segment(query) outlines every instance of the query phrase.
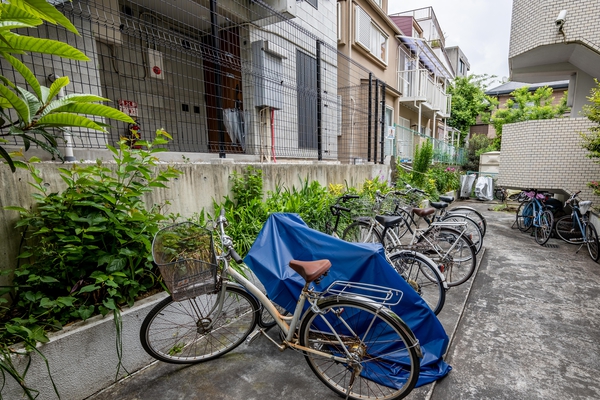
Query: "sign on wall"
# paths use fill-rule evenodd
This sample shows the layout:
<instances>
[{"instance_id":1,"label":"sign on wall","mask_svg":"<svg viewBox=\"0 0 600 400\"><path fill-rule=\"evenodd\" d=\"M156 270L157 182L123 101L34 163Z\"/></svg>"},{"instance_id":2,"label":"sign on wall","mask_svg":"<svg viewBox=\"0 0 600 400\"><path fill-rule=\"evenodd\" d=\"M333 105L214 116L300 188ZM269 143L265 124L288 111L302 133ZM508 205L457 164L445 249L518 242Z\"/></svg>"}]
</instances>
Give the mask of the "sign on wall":
<instances>
[{"instance_id":1,"label":"sign on wall","mask_svg":"<svg viewBox=\"0 0 600 400\"><path fill-rule=\"evenodd\" d=\"M135 101L125 100L118 100L119 108L120 111L128 115L133 117L137 117L138 115L138 105Z\"/></svg>"}]
</instances>

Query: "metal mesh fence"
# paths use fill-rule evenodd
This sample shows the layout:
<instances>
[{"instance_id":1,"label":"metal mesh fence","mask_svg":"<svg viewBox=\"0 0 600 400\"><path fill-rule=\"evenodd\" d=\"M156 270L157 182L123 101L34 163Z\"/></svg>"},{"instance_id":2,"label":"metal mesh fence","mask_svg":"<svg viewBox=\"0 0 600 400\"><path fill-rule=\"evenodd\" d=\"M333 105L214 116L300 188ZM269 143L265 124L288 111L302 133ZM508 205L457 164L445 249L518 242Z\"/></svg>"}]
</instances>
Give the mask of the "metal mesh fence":
<instances>
[{"instance_id":1,"label":"metal mesh fence","mask_svg":"<svg viewBox=\"0 0 600 400\"><path fill-rule=\"evenodd\" d=\"M338 53L335 2L320 2L318 8L331 7L318 30L306 25L305 20L291 19L285 9L276 10L259 0L196 1L192 0L102 0L96 1L74 0L57 6L77 27L80 37L53 25L45 24L34 31L23 30L24 34L61 40L78 48L90 58L90 62L78 62L36 53L21 55L22 59L42 81L52 74L69 76L71 83L62 95L73 93L91 93L110 99L112 105L131 115L136 121L135 127L115 121L103 121L111 124L107 134L73 128L73 147L99 149L130 135L132 127L138 129L142 139L152 139L155 129L163 128L174 137L167 147L172 151L252 155L262 160L291 159L331 160L346 163L383 162L385 151L382 95L385 86L362 66ZM2 75L24 86L24 81L6 64L2 64Z\"/></svg>"}]
</instances>

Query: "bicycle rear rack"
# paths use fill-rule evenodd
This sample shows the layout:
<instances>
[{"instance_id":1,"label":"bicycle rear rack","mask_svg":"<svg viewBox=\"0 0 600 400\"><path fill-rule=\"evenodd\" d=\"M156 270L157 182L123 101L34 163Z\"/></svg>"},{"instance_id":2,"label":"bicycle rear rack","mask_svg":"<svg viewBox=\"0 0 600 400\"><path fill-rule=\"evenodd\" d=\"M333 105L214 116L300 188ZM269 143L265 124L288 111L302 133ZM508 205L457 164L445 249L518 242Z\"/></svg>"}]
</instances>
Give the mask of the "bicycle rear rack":
<instances>
[{"instance_id":1,"label":"bicycle rear rack","mask_svg":"<svg viewBox=\"0 0 600 400\"><path fill-rule=\"evenodd\" d=\"M334 281L322 294L323 296L332 295L338 296L351 295L357 295L374 301L379 304L386 306L393 306L399 304L403 296L402 290L377 285L357 282L341 281Z\"/></svg>"}]
</instances>

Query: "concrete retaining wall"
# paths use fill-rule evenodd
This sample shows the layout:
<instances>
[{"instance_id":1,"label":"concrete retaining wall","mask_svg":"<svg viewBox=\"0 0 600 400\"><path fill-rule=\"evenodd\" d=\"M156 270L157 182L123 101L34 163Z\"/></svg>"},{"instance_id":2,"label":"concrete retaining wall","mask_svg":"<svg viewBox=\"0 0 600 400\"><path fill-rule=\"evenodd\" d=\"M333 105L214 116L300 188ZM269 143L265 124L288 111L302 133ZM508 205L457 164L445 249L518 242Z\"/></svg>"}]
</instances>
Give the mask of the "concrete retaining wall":
<instances>
[{"instance_id":1,"label":"concrete retaining wall","mask_svg":"<svg viewBox=\"0 0 600 400\"><path fill-rule=\"evenodd\" d=\"M104 317L98 316L68 327L58 333L50 335L50 342L37 347L48 359L52 378L57 387L62 400L78 400L83 399L111 385L115 380L118 362L116 347L116 332L112 313ZM164 298L167 294L161 293L138 302L133 307L122 312L122 321L123 327L122 336L123 344L122 363L127 372L132 373L150 364L154 360L142 349L139 339L139 330L144 318L154 305ZM28 386L41 392L37 400L57 399L44 362L37 353L32 353L32 362L26 377L26 382ZM23 399L23 390L12 378L7 377L6 386L1 393L4 399ZM28 360L26 356L15 356L13 362L19 371L23 372ZM119 379L126 375L125 369L121 368Z\"/></svg>"}]
</instances>

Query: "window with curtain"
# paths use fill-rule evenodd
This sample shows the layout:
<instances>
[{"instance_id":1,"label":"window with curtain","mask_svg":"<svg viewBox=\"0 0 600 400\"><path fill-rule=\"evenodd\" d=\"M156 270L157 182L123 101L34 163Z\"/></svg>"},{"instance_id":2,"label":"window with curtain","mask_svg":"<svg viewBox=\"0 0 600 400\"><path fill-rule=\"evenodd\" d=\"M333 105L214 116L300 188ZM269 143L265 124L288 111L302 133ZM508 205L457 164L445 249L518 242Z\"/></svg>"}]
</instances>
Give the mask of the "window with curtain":
<instances>
[{"instance_id":1,"label":"window with curtain","mask_svg":"<svg viewBox=\"0 0 600 400\"><path fill-rule=\"evenodd\" d=\"M356 5L356 18L355 41L361 45L372 54L380 60L387 64L387 41L388 37L373 21L369 15L360 7Z\"/></svg>"}]
</instances>

